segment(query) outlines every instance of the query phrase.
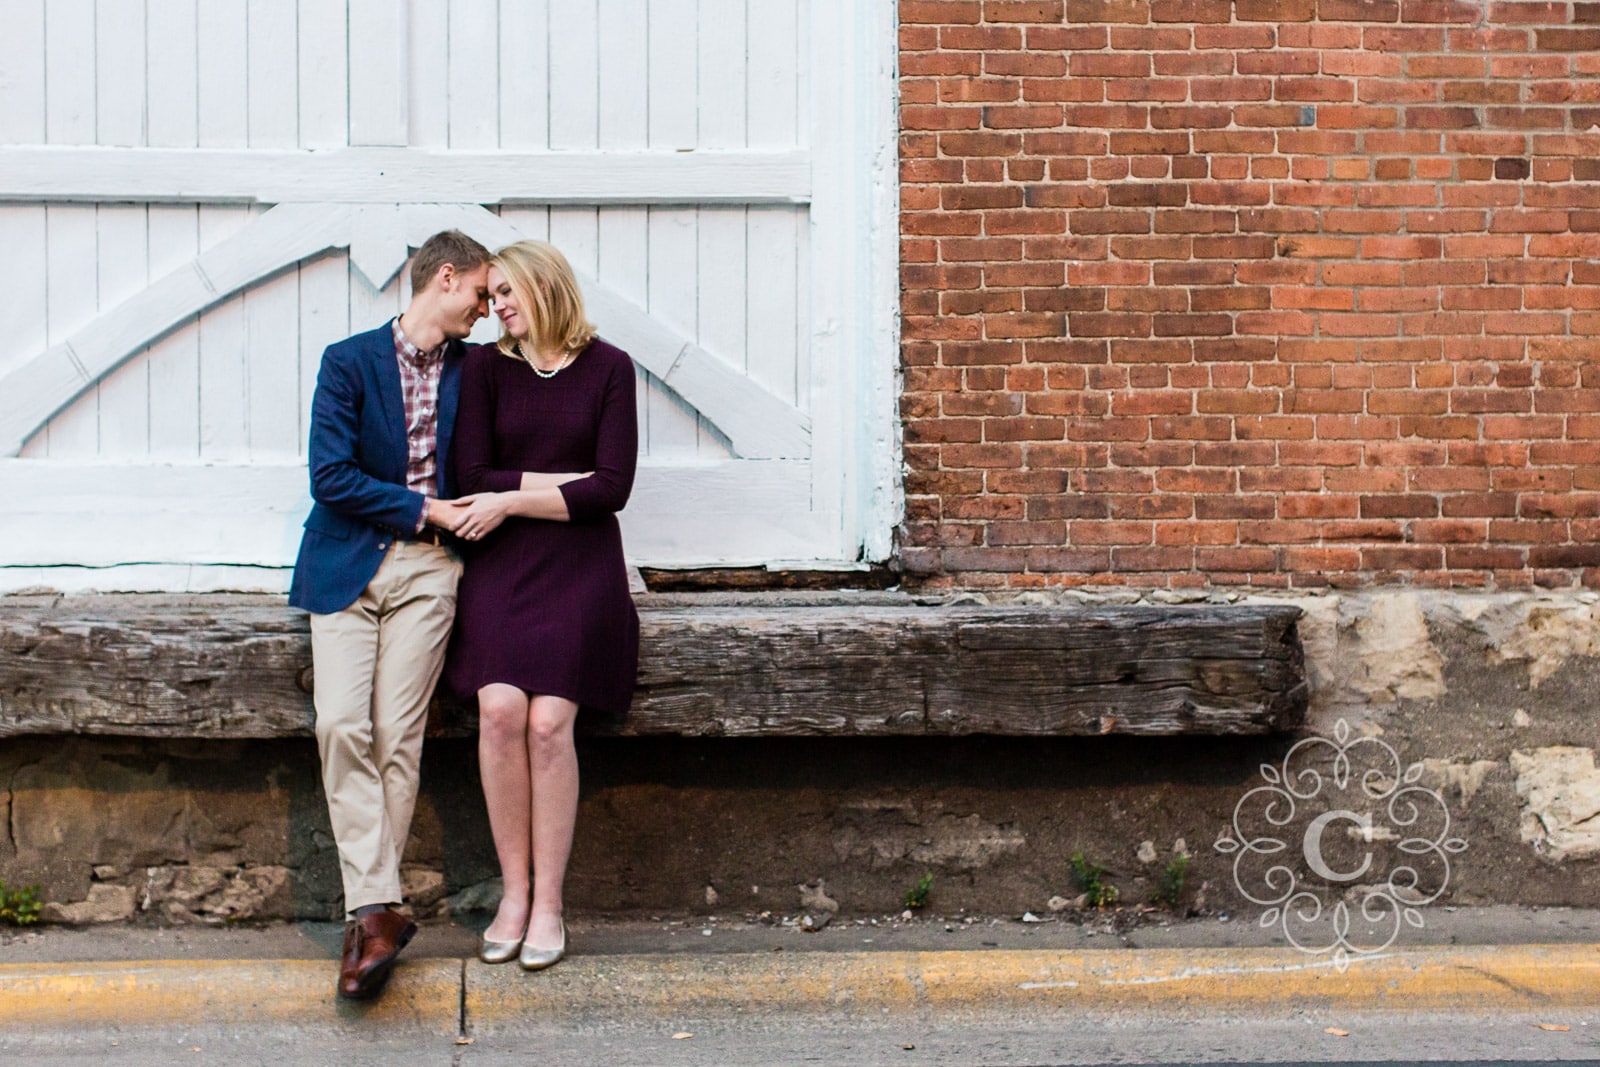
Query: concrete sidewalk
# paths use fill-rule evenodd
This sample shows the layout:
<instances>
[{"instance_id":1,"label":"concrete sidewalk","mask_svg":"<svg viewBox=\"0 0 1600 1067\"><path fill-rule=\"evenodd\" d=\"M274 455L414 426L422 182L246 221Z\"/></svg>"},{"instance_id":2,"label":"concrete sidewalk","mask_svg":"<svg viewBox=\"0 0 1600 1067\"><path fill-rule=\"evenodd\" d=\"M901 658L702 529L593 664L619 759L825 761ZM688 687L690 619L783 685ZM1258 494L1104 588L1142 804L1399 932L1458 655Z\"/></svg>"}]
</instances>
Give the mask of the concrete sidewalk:
<instances>
[{"instance_id":1,"label":"concrete sidewalk","mask_svg":"<svg viewBox=\"0 0 1600 1067\"><path fill-rule=\"evenodd\" d=\"M242 1019L297 1028L383 1028L441 1035L506 1033L552 1021L654 1015L664 1020L826 1012L834 1019L980 1015L985 1012L1240 1011L1269 1015L1319 1008L1419 1011L1521 1011L1600 1006L1600 911L1491 909L1428 910L1424 922L1383 952L1354 956L1342 971L1331 958L1284 945L1281 932L1216 917L1164 923L1152 915L1130 929L1116 929L1129 916L1035 923L993 918L840 919L822 932L730 919L572 923L572 956L553 970L530 976L513 966L486 967L473 957L476 929L453 923L428 923L405 955L385 996L370 1005L336 1001L332 994L340 929L337 923L286 924L244 929L136 927L52 928L0 936L0 1031L223 1024Z\"/></svg>"}]
</instances>

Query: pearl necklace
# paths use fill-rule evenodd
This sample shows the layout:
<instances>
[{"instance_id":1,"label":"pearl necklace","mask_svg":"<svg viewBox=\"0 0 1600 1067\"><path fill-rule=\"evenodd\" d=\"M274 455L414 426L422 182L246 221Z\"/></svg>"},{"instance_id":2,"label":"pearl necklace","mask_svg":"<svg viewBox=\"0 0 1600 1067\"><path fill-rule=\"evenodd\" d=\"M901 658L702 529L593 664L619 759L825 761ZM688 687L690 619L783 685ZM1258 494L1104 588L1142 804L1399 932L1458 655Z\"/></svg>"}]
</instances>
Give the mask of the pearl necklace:
<instances>
[{"instance_id":1,"label":"pearl necklace","mask_svg":"<svg viewBox=\"0 0 1600 1067\"><path fill-rule=\"evenodd\" d=\"M515 346L518 356L526 362L537 376L546 379L552 378L571 363L576 353L569 350L559 365L548 371L541 368L531 359L525 355L520 342L516 342Z\"/></svg>"}]
</instances>

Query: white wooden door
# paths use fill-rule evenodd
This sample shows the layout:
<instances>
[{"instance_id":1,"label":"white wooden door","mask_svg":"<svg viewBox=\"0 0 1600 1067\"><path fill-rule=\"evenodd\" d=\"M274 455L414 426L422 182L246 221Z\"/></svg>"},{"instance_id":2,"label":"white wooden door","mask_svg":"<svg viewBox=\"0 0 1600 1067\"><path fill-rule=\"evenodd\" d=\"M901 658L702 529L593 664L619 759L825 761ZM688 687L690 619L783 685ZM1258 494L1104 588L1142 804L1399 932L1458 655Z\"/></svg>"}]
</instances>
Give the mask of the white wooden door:
<instances>
[{"instance_id":1,"label":"white wooden door","mask_svg":"<svg viewBox=\"0 0 1600 1067\"><path fill-rule=\"evenodd\" d=\"M0 588L284 589L307 502L304 454L311 391L324 345L392 317L408 297L403 260L430 232L456 225L494 248L525 235L553 240L581 272L593 320L640 365L641 470L623 528L630 557L651 565L847 564L886 557L896 515L893 6L814 0L0 0L0 279L14 309L0 352Z\"/></svg>"}]
</instances>

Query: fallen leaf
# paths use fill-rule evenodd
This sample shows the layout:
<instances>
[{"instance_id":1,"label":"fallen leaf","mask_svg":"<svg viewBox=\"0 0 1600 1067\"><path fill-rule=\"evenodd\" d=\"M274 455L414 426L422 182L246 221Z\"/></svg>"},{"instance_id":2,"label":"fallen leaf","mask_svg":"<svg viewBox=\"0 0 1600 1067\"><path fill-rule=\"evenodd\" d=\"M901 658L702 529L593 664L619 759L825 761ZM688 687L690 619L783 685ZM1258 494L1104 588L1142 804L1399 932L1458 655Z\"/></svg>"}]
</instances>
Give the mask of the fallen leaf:
<instances>
[{"instance_id":1,"label":"fallen leaf","mask_svg":"<svg viewBox=\"0 0 1600 1067\"><path fill-rule=\"evenodd\" d=\"M672 1040L680 1040L693 1038L694 1034L690 1032L677 1032L672 1035Z\"/></svg>"},{"instance_id":2,"label":"fallen leaf","mask_svg":"<svg viewBox=\"0 0 1600 1067\"><path fill-rule=\"evenodd\" d=\"M902 1050L911 1051L909 1050L914 1050L916 1046L913 1044L905 1044L901 1046Z\"/></svg>"},{"instance_id":3,"label":"fallen leaf","mask_svg":"<svg viewBox=\"0 0 1600 1067\"><path fill-rule=\"evenodd\" d=\"M1547 1031L1565 1032L1570 1031L1570 1027L1562 1024L1541 1023L1536 1025L1539 1029Z\"/></svg>"},{"instance_id":4,"label":"fallen leaf","mask_svg":"<svg viewBox=\"0 0 1600 1067\"><path fill-rule=\"evenodd\" d=\"M1324 1032L1331 1035L1341 1037L1345 1037L1349 1036L1349 1031L1333 1027L1329 1027L1325 1028Z\"/></svg>"},{"instance_id":5,"label":"fallen leaf","mask_svg":"<svg viewBox=\"0 0 1600 1067\"><path fill-rule=\"evenodd\" d=\"M464 1046L473 1044L476 1038L468 1037L458 1037L454 1043L458 1046Z\"/></svg>"}]
</instances>

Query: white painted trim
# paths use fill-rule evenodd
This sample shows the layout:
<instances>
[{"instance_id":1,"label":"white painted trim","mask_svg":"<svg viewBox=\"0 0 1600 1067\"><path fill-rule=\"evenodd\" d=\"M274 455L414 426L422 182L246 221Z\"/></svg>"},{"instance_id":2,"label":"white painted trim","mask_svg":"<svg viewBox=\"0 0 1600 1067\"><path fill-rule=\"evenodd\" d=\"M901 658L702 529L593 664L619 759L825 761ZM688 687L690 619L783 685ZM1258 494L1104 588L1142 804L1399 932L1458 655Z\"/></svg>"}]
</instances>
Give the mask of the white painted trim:
<instances>
[{"instance_id":1,"label":"white painted trim","mask_svg":"<svg viewBox=\"0 0 1600 1067\"><path fill-rule=\"evenodd\" d=\"M817 426L817 497L842 492L841 558L885 561L892 554L894 530L903 514L898 405L899 385L899 225L897 75L897 16L893 5L858 4L848 0L812 0L812 71L843 71L839 78L816 78L812 91L812 142L815 164L812 208L812 309L814 387L837 396L837 425ZM843 486L822 484L831 466L823 442L837 443Z\"/></svg>"},{"instance_id":2,"label":"white painted trim","mask_svg":"<svg viewBox=\"0 0 1600 1067\"><path fill-rule=\"evenodd\" d=\"M323 250L349 229L349 209L341 206L283 205L273 208L236 233L92 321L64 341L19 362L0 374L0 395L6 398L0 410L0 456L16 456L30 435L85 390L171 328L253 282Z\"/></svg>"},{"instance_id":3,"label":"white painted trim","mask_svg":"<svg viewBox=\"0 0 1600 1067\"><path fill-rule=\"evenodd\" d=\"M347 148L331 150L248 150L50 146L0 146L0 201L105 201L289 203L448 203L513 204L806 203L811 197L811 155L808 151L644 151L576 152L441 151L419 148Z\"/></svg>"},{"instance_id":4,"label":"white painted trim","mask_svg":"<svg viewBox=\"0 0 1600 1067\"><path fill-rule=\"evenodd\" d=\"M861 465L857 510L862 560L886 562L893 553L895 532L904 519L903 439L898 403L902 392L900 310L900 241L898 15L896 3L858 8L865 85L857 111L860 123L855 158L871 161L866 174L858 176L865 230L857 239L866 251L858 297L866 320L858 371L861 416L856 446Z\"/></svg>"},{"instance_id":5,"label":"white painted trim","mask_svg":"<svg viewBox=\"0 0 1600 1067\"><path fill-rule=\"evenodd\" d=\"M26 586L20 572L52 568L169 567L276 568L292 565L310 503L307 472L302 461L287 457L280 461L231 464L81 464L47 460L0 460L0 495L10 503L0 514L0 576L0 589ZM629 558L650 565L758 565L774 557L804 558L835 515L813 513L808 499L809 465L802 461L653 461L641 460L630 506L621 516ZM745 533L729 542L762 547L761 555L707 557L703 535L707 520Z\"/></svg>"},{"instance_id":6,"label":"white painted trim","mask_svg":"<svg viewBox=\"0 0 1600 1067\"><path fill-rule=\"evenodd\" d=\"M68 339L0 373L0 395L8 399L0 414L0 456L14 456L41 425L93 384L170 328L248 285L327 248L350 245L359 269L388 279L404 260L408 244L416 246L439 228L458 227L494 247L523 237L515 227L477 205L283 205L273 208L229 238L96 319ZM599 283L585 277L582 282L592 315L606 325L606 335L717 427L741 458L799 458L809 456L810 426L805 415Z\"/></svg>"}]
</instances>

